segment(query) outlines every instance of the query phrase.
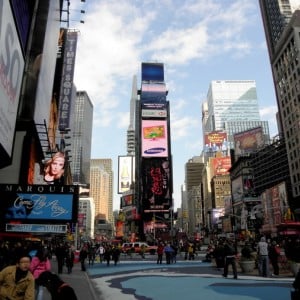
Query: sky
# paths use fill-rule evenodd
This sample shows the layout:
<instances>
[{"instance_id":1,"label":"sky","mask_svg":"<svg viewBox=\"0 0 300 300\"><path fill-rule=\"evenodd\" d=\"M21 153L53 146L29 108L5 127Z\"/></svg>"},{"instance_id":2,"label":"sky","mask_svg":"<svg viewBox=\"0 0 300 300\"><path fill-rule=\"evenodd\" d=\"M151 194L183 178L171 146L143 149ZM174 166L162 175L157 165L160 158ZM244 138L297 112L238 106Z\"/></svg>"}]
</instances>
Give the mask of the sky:
<instances>
[{"instance_id":1,"label":"sky","mask_svg":"<svg viewBox=\"0 0 300 300\"><path fill-rule=\"evenodd\" d=\"M120 196L117 192L117 179L118 155L127 155L126 138L129 121L130 102L133 76L136 75L138 79L138 88L141 88L141 62L155 62L164 63L165 80L168 91L167 99L170 103L171 143L173 166L173 188L174 210L181 206L181 189L185 179L184 173L185 165L192 157L200 155L203 148L202 123L201 124L202 104L205 100L211 80L255 80L260 111L261 120L269 122L271 138L277 134L276 117L277 107L269 60L258 1L254 0L138 0L88 0L81 4L79 0L70 5L70 28L75 28L79 30L75 68L74 82L78 90L86 90L94 106L92 145L91 158L111 158L113 162L114 180L114 195L113 206L114 210L119 209ZM77 12L83 8L86 12L80 16ZM85 24L80 23L81 18Z\"/></svg>"}]
</instances>

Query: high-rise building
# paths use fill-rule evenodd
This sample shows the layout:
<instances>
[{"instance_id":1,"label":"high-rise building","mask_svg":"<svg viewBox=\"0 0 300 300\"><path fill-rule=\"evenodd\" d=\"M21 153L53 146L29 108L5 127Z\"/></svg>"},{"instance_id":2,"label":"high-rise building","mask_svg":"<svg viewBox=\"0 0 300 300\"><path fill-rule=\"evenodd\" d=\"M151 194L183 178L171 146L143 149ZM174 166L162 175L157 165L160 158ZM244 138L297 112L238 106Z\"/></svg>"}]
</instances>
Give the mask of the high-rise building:
<instances>
[{"instance_id":1,"label":"high-rise building","mask_svg":"<svg viewBox=\"0 0 300 300\"><path fill-rule=\"evenodd\" d=\"M90 196L94 198L95 204L95 219L99 218L100 215L104 215L106 220L112 224L114 220L113 219L113 180L112 159L91 159L90 176Z\"/></svg>"},{"instance_id":2,"label":"high-rise building","mask_svg":"<svg viewBox=\"0 0 300 300\"><path fill-rule=\"evenodd\" d=\"M292 191L294 197L300 197L300 155L299 151L300 145L300 133L299 129L300 119L299 108L300 90L299 85L300 77L299 73L300 47L300 42L299 38L300 30L300 10L296 10L290 22L284 31L277 45L271 61L271 65L273 73L276 91L278 108L281 123L280 126L286 144ZM298 203L296 207L300 207Z\"/></svg>"},{"instance_id":3,"label":"high-rise building","mask_svg":"<svg viewBox=\"0 0 300 300\"><path fill-rule=\"evenodd\" d=\"M207 111L202 111L203 133L204 135L215 131L225 131L227 134L227 139L229 143L228 147L233 148L233 134L253 128L262 126L266 142L269 138L269 130L267 122L262 122L260 118L256 88L256 84L254 80L224 80L222 81L212 81L210 85L207 97L207 102L202 106L202 110L207 109Z\"/></svg>"},{"instance_id":4,"label":"high-rise building","mask_svg":"<svg viewBox=\"0 0 300 300\"><path fill-rule=\"evenodd\" d=\"M289 22L291 18L292 14L291 6L289 0L260 0L259 3L260 5L263 22L267 44L268 50L271 59L274 54L276 45L280 38L282 33Z\"/></svg>"},{"instance_id":5,"label":"high-rise building","mask_svg":"<svg viewBox=\"0 0 300 300\"><path fill-rule=\"evenodd\" d=\"M300 0L287 1L280 0L266 1L260 0L260 6L268 48L277 100L279 120L279 130L284 139L286 145L292 193L294 199L290 203L291 207L295 209L300 207L296 200L300 195L300 173L299 169L300 161L300 154L298 150L300 145L299 123L300 125L299 104L300 95L299 82L300 78L299 74L300 44L299 38L300 28L300 9ZM277 28L275 24L270 22L273 18L277 8L281 13L280 26L280 33ZM272 2L276 9L271 7L269 2ZM275 35L277 40L273 40ZM283 3L285 9L283 10Z\"/></svg>"},{"instance_id":6,"label":"high-rise building","mask_svg":"<svg viewBox=\"0 0 300 300\"><path fill-rule=\"evenodd\" d=\"M135 117L137 94L137 81L136 74L133 78L132 88L132 92L130 102L130 119L129 126L127 132L127 155L135 156L135 149L136 145L135 138Z\"/></svg>"},{"instance_id":7,"label":"high-rise building","mask_svg":"<svg viewBox=\"0 0 300 300\"><path fill-rule=\"evenodd\" d=\"M89 184L90 180L90 170L91 148L92 131L93 115L93 105L86 91L76 91L76 98L74 110L74 113L72 117L71 130L72 137L71 158L71 170L74 184Z\"/></svg>"}]
</instances>

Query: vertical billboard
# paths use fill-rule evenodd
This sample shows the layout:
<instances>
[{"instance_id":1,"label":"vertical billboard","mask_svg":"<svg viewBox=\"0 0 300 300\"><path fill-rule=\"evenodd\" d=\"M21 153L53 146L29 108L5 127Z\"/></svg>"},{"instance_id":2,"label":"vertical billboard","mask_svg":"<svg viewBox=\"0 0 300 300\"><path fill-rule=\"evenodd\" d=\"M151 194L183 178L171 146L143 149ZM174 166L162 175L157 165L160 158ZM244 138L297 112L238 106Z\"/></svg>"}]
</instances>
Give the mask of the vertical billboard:
<instances>
[{"instance_id":1,"label":"vertical billboard","mask_svg":"<svg viewBox=\"0 0 300 300\"><path fill-rule=\"evenodd\" d=\"M142 157L168 157L169 153L168 148L168 139L167 120L142 120L141 132Z\"/></svg>"},{"instance_id":2,"label":"vertical billboard","mask_svg":"<svg viewBox=\"0 0 300 300\"><path fill-rule=\"evenodd\" d=\"M118 159L118 193L121 194L130 190L133 182L134 181L135 167L135 163L134 156L119 156Z\"/></svg>"},{"instance_id":3,"label":"vertical billboard","mask_svg":"<svg viewBox=\"0 0 300 300\"><path fill-rule=\"evenodd\" d=\"M0 1L0 146L1 160L0 165L4 164L6 159L10 158L12 154L13 143L18 106L24 66L24 60L20 43L9 1Z\"/></svg>"},{"instance_id":4,"label":"vertical billboard","mask_svg":"<svg viewBox=\"0 0 300 300\"><path fill-rule=\"evenodd\" d=\"M78 35L76 31L67 31L64 50L63 65L61 81L60 93L59 98L59 130L64 131L69 128L70 118L70 114L72 99L73 82L75 63L76 51Z\"/></svg>"},{"instance_id":5,"label":"vertical billboard","mask_svg":"<svg viewBox=\"0 0 300 300\"><path fill-rule=\"evenodd\" d=\"M149 159L145 158L142 161L142 172L141 176L142 182L142 196L143 208L144 212L169 211L172 201L171 197L172 193L171 163L167 158L153 158Z\"/></svg>"},{"instance_id":6,"label":"vertical billboard","mask_svg":"<svg viewBox=\"0 0 300 300\"><path fill-rule=\"evenodd\" d=\"M258 149L264 145L264 139L262 127L258 127L249 130L234 134L234 146L235 156L238 156L253 152L254 151Z\"/></svg>"}]
</instances>

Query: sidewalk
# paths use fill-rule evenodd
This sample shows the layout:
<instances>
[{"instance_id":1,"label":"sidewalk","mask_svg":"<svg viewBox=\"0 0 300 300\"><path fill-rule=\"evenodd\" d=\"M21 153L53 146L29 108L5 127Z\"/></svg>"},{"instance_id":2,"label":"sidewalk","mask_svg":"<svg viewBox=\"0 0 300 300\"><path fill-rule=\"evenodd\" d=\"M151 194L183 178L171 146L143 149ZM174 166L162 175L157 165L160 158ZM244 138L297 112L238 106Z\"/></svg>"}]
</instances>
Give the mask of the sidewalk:
<instances>
[{"instance_id":1,"label":"sidewalk","mask_svg":"<svg viewBox=\"0 0 300 300\"><path fill-rule=\"evenodd\" d=\"M81 267L80 263L74 263L74 266L71 274L67 274L67 271L65 265L64 267L63 274L59 274L59 275L63 281L64 281L74 288L75 292L77 296L78 300L92 300L101 299L101 293L100 295L98 290L96 294L96 292L89 278L87 273L83 271L81 271ZM57 262L54 256L51 260L52 268L52 272L56 273L57 275ZM51 300L51 298L47 291L45 291L44 300Z\"/></svg>"}]
</instances>

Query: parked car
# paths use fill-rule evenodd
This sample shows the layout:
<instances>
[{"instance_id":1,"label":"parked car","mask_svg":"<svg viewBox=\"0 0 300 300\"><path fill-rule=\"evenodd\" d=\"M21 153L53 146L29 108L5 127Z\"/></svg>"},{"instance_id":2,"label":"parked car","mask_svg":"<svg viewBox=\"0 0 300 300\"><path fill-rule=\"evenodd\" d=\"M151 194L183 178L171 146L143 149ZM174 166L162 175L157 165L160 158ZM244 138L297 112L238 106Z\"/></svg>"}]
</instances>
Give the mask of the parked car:
<instances>
[{"instance_id":1,"label":"parked car","mask_svg":"<svg viewBox=\"0 0 300 300\"><path fill-rule=\"evenodd\" d=\"M146 253L155 254L157 249L157 246L151 246L144 242L136 242L132 243L123 243L122 248L122 252L125 253L140 253L141 251L141 247L142 249L143 245Z\"/></svg>"}]
</instances>

